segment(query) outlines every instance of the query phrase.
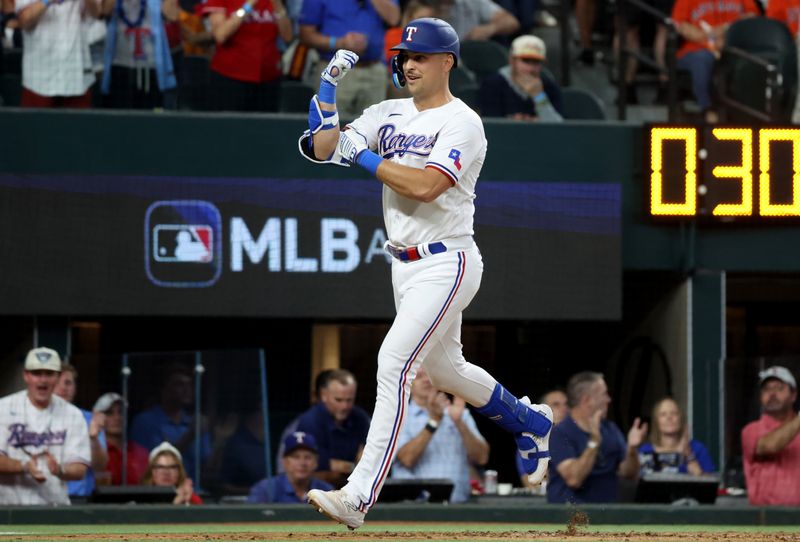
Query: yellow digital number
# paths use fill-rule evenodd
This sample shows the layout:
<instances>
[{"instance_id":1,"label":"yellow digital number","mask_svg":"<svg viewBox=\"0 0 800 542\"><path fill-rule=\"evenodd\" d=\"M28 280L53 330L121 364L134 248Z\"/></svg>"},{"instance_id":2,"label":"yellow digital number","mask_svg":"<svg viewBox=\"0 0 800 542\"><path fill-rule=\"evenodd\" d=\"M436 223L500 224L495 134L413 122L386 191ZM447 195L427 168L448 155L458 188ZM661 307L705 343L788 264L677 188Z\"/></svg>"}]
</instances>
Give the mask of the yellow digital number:
<instances>
[{"instance_id":1,"label":"yellow digital number","mask_svg":"<svg viewBox=\"0 0 800 542\"><path fill-rule=\"evenodd\" d=\"M760 197L760 215L765 216L800 216L800 200L797 196L800 192L800 158L799 154L800 138L800 130L794 129L761 129L759 136L759 163L760 177L759 181ZM774 204L771 200L771 156L770 143L774 141L788 141L792 143L792 199L790 204Z\"/></svg>"},{"instance_id":2,"label":"yellow digital number","mask_svg":"<svg viewBox=\"0 0 800 542\"><path fill-rule=\"evenodd\" d=\"M697 164L697 132L695 128L654 127L651 131L651 215L667 216L671 215L692 216L696 215L697 198L696 194L697 182L696 168ZM684 141L686 146L685 159L685 174L684 178L685 198L684 203L664 203L663 198L663 143L669 140Z\"/></svg>"},{"instance_id":3,"label":"yellow digital number","mask_svg":"<svg viewBox=\"0 0 800 542\"><path fill-rule=\"evenodd\" d=\"M741 179L742 188L741 193L742 197L740 203L720 203L714 207L712 214L716 216L750 216L753 212L753 137L751 129L739 128L714 128L712 134L719 141L739 141L741 145L741 158L740 165L733 166L729 165L723 166L716 166L711 173L716 179Z\"/></svg>"}]
</instances>

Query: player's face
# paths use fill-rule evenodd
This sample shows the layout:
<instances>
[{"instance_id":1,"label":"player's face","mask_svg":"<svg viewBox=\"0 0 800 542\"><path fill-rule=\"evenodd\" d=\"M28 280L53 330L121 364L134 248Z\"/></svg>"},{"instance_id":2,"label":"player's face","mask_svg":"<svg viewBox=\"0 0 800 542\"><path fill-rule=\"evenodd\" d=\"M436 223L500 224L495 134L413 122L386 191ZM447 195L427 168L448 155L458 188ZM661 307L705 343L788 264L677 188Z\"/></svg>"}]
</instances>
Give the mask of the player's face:
<instances>
[{"instance_id":1,"label":"player's face","mask_svg":"<svg viewBox=\"0 0 800 542\"><path fill-rule=\"evenodd\" d=\"M678 435L682 429L681 424L681 417L679 408L676 402L672 400L663 400L659 406L656 413L656 420L660 432L665 435Z\"/></svg>"},{"instance_id":2,"label":"player's face","mask_svg":"<svg viewBox=\"0 0 800 542\"><path fill-rule=\"evenodd\" d=\"M544 399L544 403L548 405L552 409L554 418L554 423L557 424L565 418L569 411L566 394L561 391L553 391L545 395Z\"/></svg>"},{"instance_id":3,"label":"player's face","mask_svg":"<svg viewBox=\"0 0 800 542\"><path fill-rule=\"evenodd\" d=\"M155 460L152 469L152 475L153 485L158 486L176 486L180 476L180 462L170 453L161 453Z\"/></svg>"},{"instance_id":4,"label":"player's face","mask_svg":"<svg viewBox=\"0 0 800 542\"><path fill-rule=\"evenodd\" d=\"M408 51L403 68L406 79L406 85L413 97L426 97L440 91L447 82L447 78L452 61L452 55L445 53L428 54Z\"/></svg>"},{"instance_id":5,"label":"player's face","mask_svg":"<svg viewBox=\"0 0 800 542\"><path fill-rule=\"evenodd\" d=\"M303 448L299 448L294 450L283 458L283 463L285 471L289 480L294 482L299 481L305 481L310 479L318 467L317 455L311 451Z\"/></svg>"},{"instance_id":6,"label":"player's face","mask_svg":"<svg viewBox=\"0 0 800 542\"><path fill-rule=\"evenodd\" d=\"M76 379L71 371L63 371L60 375L55 390L55 394L67 401L71 403L73 402L76 392Z\"/></svg>"},{"instance_id":7,"label":"player's face","mask_svg":"<svg viewBox=\"0 0 800 542\"><path fill-rule=\"evenodd\" d=\"M327 387L322 389L320 398L323 403L336 422L343 422L349 415L353 408L356 394L356 383L344 384L338 381L331 381Z\"/></svg>"},{"instance_id":8,"label":"player's face","mask_svg":"<svg viewBox=\"0 0 800 542\"><path fill-rule=\"evenodd\" d=\"M775 415L782 415L792 409L797 397L796 391L784 382L776 379L769 379L762 385L760 397L762 408L765 413Z\"/></svg>"},{"instance_id":9,"label":"player's face","mask_svg":"<svg viewBox=\"0 0 800 542\"><path fill-rule=\"evenodd\" d=\"M59 373L54 371L42 370L35 370L33 371L24 371L24 380L26 384L29 398L33 404L40 408L44 408L48 406L59 378Z\"/></svg>"}]
</instances>

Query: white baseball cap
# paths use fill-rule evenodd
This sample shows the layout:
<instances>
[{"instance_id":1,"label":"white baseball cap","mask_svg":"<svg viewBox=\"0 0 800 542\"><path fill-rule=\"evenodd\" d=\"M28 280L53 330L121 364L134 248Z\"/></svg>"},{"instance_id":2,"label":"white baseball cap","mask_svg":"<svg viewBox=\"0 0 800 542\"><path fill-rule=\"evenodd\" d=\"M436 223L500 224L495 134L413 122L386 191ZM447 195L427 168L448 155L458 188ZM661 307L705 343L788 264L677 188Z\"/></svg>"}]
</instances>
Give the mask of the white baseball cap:
<instances>
[{"instance_id":1,"label":"white baseball cap","mask_svg":"<svg viewBox=\"0 0 800 542\"><path fill-rule=\"evenodd\" d=\"M169 452L173 454L177 457L178 461L182 462L182 456L178 449L168 442L164 441L153 449L150 453L149 458L149 462L153 463L156 458L160 453L165 452Z\"/></svg>"},{"instance_id":2,"label":"white baseball cap","mask_svg":"<svg viewBox=\"0 0 800 542\"><path fill-rule=\"evenodd\" d=\"M61 372L61 359L59 355L55 350L45 347L38 347L29 351L25 360L24 369L28 371L44 370L57 372Z\"/></svg>"},{"instance_id":3,"label":"white baseball cap","mask_svg":"<svg viewBox=\"0 0 800 542\"><path fill-rule=\"evenodd\" d=\"M546 58L546 45L542 39L533 35L522 35L513 40L511 47L511 55L516 58L529 58L544 61Z\"/></svg>"},{"instance_id":4,"label":"white baseball cap","mask_svg":"<svg viewBox=\"0 0 800 542\"><path fill-rule=\"evenodd\" d=\"M782 366L773 366L763 371L759 372L759 384L763 385L766 380L772 378L779 380L789 385L794 389L797 389L796 380L790 371L786 368Z\"/></svg>"},{"instance_id":5,"label":"white baseball cap","mask_svg":"<svg viewBox=\"0 0 800 542\"><path fill-rule=\"evenodd\" d=\"M112 392L104 394L98 398L94 405L92 409L93 412L106 412L110 410L114 403L123 401L123 398L120 394Z\"/></svg>"}]
</instances>

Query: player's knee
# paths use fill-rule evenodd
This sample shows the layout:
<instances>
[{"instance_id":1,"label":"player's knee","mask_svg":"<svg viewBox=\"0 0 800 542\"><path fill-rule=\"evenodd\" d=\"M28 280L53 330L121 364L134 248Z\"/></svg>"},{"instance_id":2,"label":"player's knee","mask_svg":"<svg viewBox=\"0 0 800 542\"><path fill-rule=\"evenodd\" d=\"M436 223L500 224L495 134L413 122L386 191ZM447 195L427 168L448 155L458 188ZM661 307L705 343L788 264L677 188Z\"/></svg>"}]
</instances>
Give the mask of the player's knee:
<instances>
[{"instance_id":1,"label":"player's knee","mask_svg":"<svg viewBox=\"0 0 800 542\"><path fill-rule=\"evenodd\" d=\"M433 386L440 391L449 392L451 387L458 375L454 373L443 364L430 363L425 365L426 372Z\"/></svg>"}]
</instances>

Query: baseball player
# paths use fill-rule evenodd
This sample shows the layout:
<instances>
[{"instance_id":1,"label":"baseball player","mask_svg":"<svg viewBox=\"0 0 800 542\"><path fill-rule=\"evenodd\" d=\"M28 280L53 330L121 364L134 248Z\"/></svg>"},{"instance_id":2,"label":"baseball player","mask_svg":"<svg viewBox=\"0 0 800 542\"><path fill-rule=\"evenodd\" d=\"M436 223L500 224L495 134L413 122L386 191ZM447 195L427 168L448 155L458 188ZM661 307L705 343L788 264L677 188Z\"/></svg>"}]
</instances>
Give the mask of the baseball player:
<instances>
[{"instance_id":1,"label":"baseball player","mask_svg":"<svg viewBox=\"0 0 800 542\"><path fill-rule=\"evenodd\" d=\"M24 368L24 379L27 389L0 399L0 505L70 504L66 482L83 479L90 464L90 444L86 422L80 410L53 393L61 370L61 362L58 352L43 347L31 350L26 357Z\"/></svg>"},{"instance_id":2,"label":"baseball player","mask_svg":"<svg viewBox=\"0 0 800 542\"><path fill-rule=\"evenodd\" d=\"M399 53L391 60L394 84L408 87L412 98L386 101L372 106L340 133L336 105L336 85L358 62L357 54L339 49L322 74L319 93L310 100L309 128L299 139L302 155L315 162L362 166L383 183L383 211L388 240L384 248L392 255L392 279L397 315L381 347L378 358L376 404L364 452L345 486L339 491L309 491L309 502L321 512L353 530L363 524L365 514L375 504L397 450L398 436L407 412L411 384L422 361L435 388L464 398L480 412L515 435L521 456L534 484L540 482L547 468L549 432L552 426L552 411L545 405L531 405L527 398L518 400L484 370L464 360L460 339L461 315L479 289L483 267L481 255L472 238L475 188L488 146L479 116L449 91L449 73L458 63L459 41L456 33L448 23L432 17L413 20L404 27L401 43L392 48Z\"/></svg>"}]
</instances>

